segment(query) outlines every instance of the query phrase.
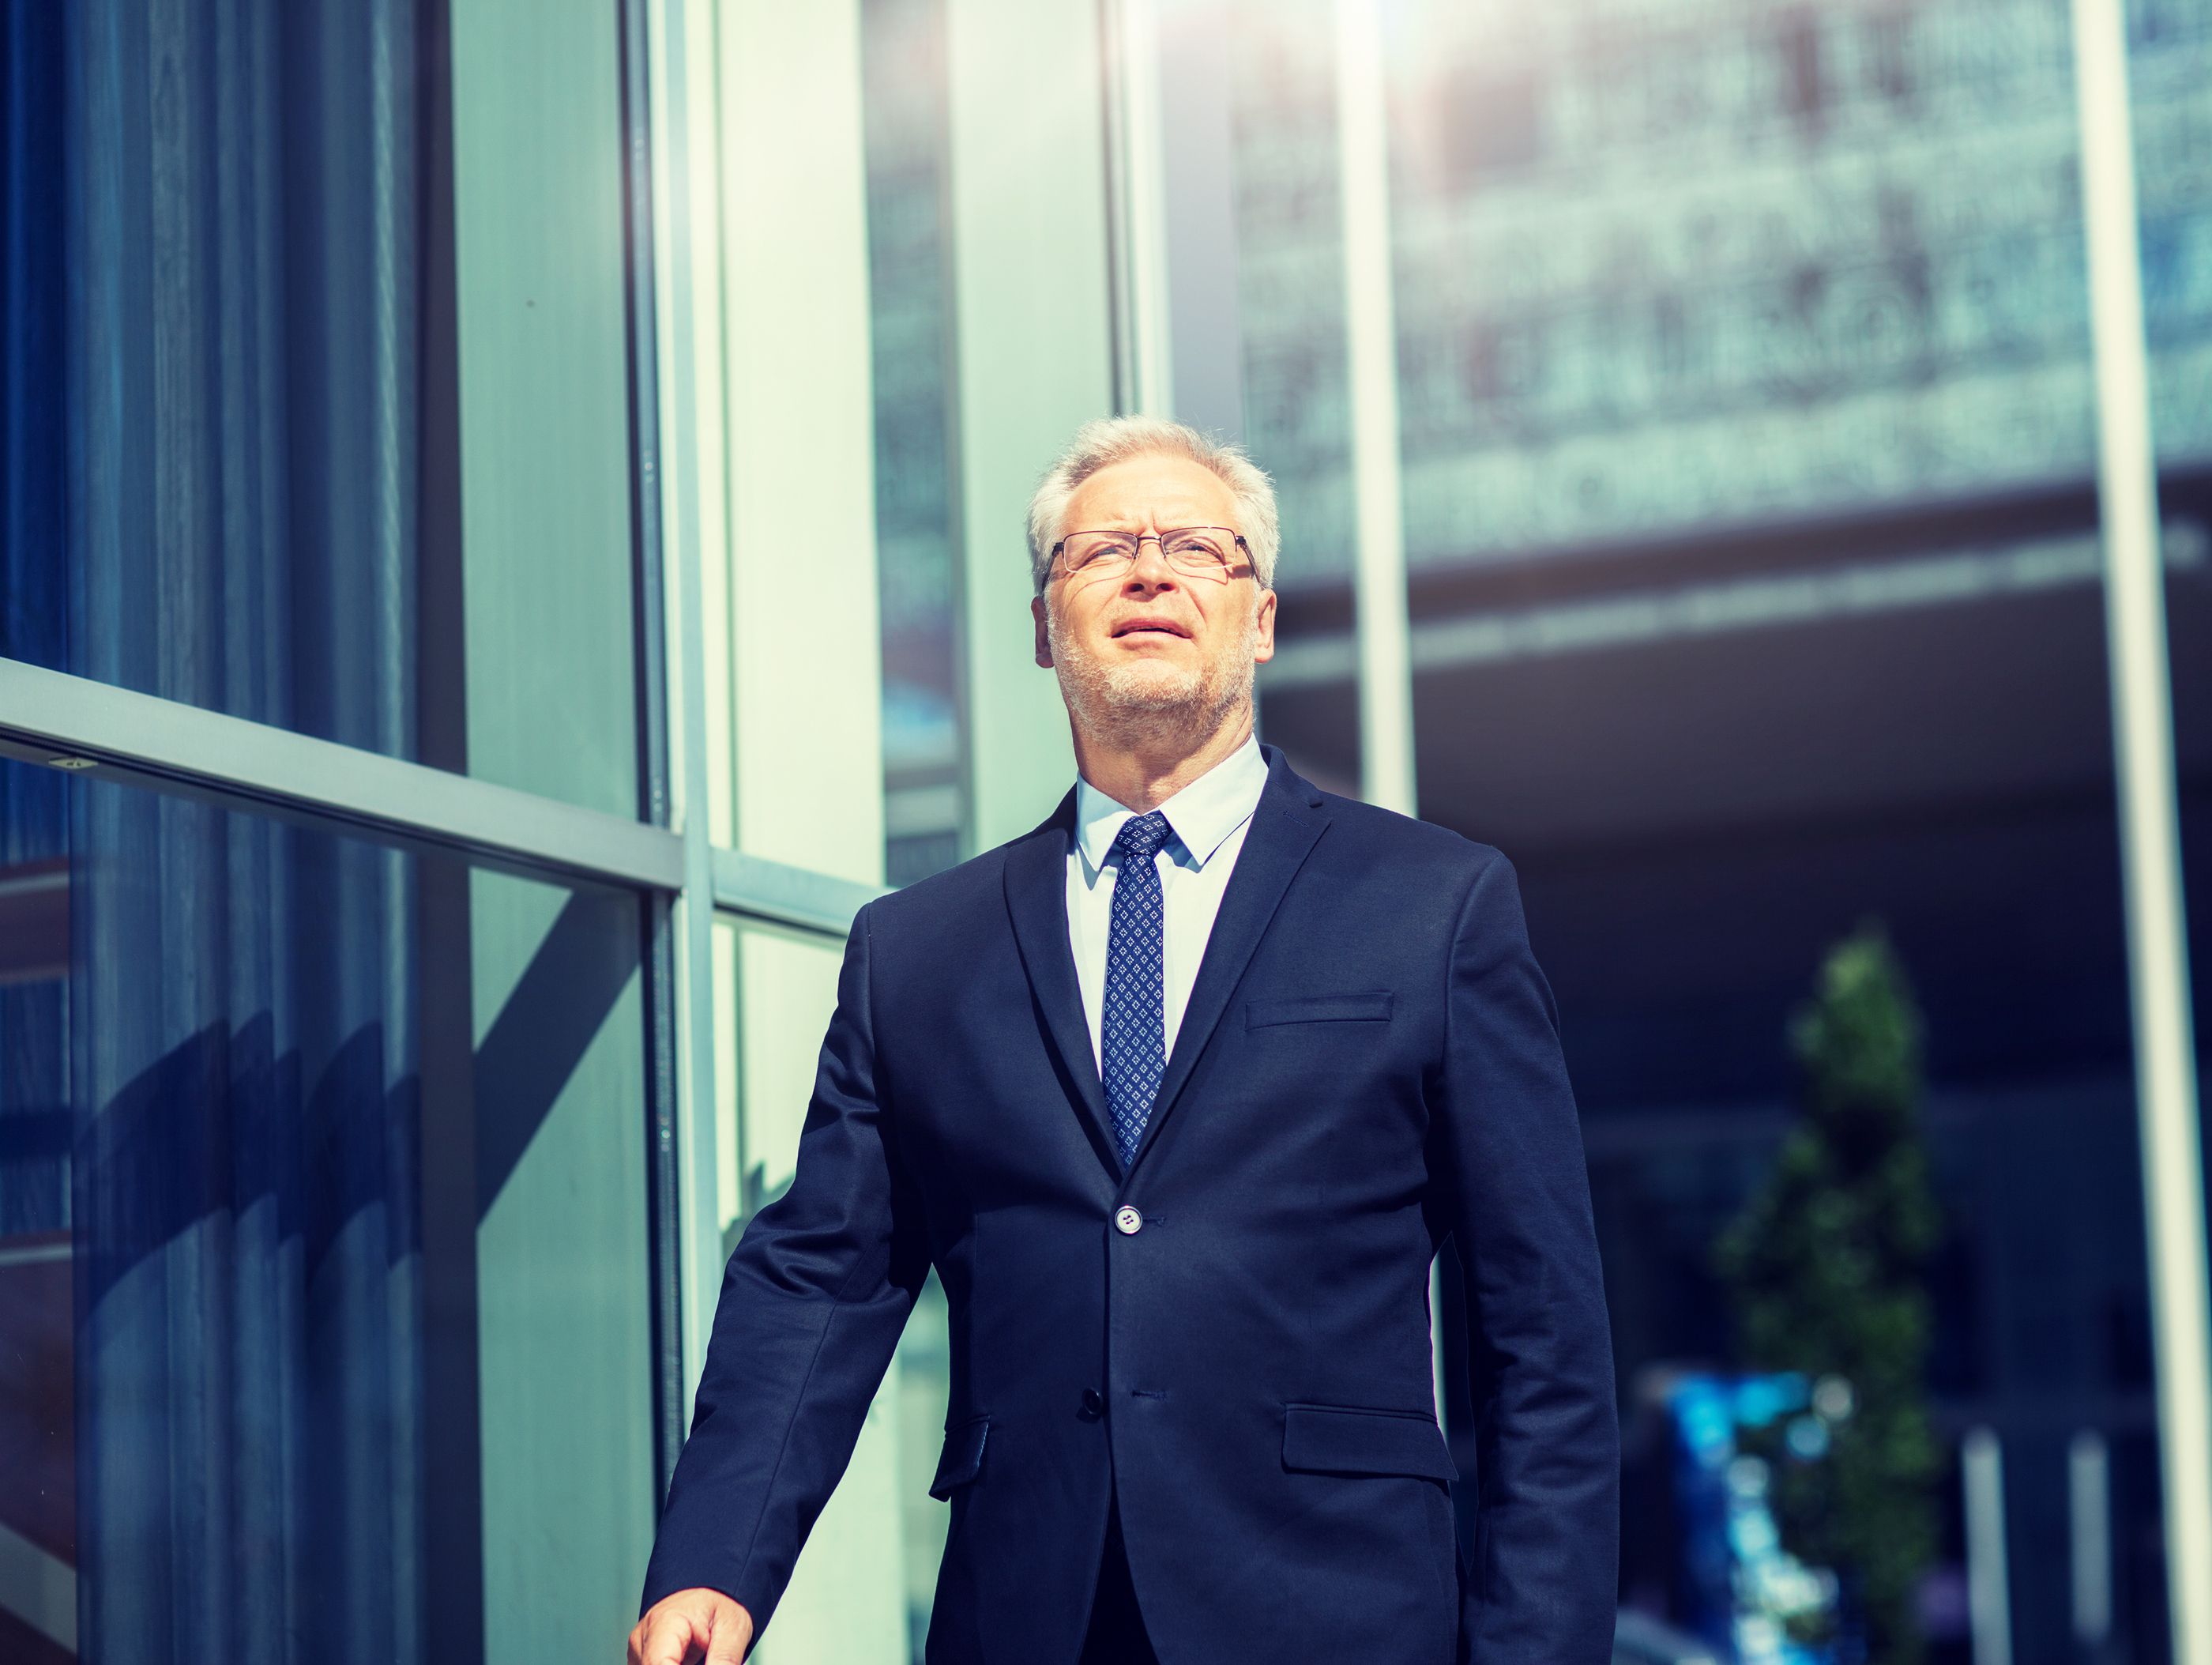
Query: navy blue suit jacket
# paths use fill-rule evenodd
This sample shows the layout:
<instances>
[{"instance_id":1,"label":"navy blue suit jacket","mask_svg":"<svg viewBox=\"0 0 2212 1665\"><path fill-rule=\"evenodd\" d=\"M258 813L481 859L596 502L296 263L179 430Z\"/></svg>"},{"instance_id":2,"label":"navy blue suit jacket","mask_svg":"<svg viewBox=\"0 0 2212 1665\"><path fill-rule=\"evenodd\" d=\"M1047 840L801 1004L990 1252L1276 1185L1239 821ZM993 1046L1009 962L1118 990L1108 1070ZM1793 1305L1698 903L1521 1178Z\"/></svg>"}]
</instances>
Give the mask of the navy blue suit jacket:
<instances>
[{"instance_id":1,"label":"navy blue suit jacket","mask_svg":"<svg viewBox=\"0 0 2212 1665\"><path fill-rule=\"evenodd\" d=\"M932 1665L1074 1665L1115 1495L1133 1584L1160 1657L1174 1665L1322 1658L1402 1665L1601 1665L1613 1636L1618 1539L1618 1435L1610 1342L1580 1137L1550 990L1530 951L1513 866L1491 845L1315 789L1267 747L1268 779L1225 893L1139 1148L1121 1172L1066 937L1065 867L1075 793L1031 833L865 906L853 925L790 1190L751 1220L727 1266L701 1387L648 1570L643 1605L692 1586L726 1591L767 1626L810 1528L843 1470L920 1286L934 1265L950 1303L951 1412L934 1488L952 1509L927 1648ZM1447 1487L1456 1471L1433 1414L1427 1268L1449 1235L1465 1274L1476 1387L1479 1526L1470 1565L1458 1558ZM1125 1204L1143 1217L1134 1233L1113 1223Z\"/></svg>"}]
</instances>

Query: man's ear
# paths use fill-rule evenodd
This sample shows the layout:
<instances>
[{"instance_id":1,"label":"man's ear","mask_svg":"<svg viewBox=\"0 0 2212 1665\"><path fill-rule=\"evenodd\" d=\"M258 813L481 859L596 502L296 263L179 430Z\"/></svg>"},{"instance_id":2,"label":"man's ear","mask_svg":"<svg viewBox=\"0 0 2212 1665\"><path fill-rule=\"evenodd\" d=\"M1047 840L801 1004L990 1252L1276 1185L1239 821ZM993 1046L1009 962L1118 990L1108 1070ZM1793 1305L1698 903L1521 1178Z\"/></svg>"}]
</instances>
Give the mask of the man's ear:
<instances>
[{"instance_id":1,"label":"man's ear","mask_svg":"<svg viewBox=\"0 0 2212 1665\"><path fill-rule=\"evenodd\" d=\"M1054 663L1050 653L1046 601L1042 595L1033 598L1030 605L1035 625L1035 662L1041 668L1051 668Z\"/></svg>"},{"instance_id":2,"label":"man's ear","mask_svg":"<svg viewBox=\"0 0 2212 1665\"><path fill-rule=\"evenodd\" d=\"M1262 593L1258 601L1257 635L1254 662L1265 662L1273 657L1274 644L1274 619L1277 596L1271 588Z\"/></svg>"}]
</instances>

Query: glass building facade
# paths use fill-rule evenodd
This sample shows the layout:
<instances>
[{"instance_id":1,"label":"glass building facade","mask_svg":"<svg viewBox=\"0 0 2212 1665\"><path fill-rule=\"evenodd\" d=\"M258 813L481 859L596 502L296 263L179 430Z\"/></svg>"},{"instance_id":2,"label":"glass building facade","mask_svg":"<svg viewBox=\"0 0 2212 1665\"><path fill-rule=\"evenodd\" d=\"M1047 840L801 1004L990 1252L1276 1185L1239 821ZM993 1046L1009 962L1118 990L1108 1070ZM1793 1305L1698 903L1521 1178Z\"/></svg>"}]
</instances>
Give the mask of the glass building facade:
<instances>
[{"instance_id":1,"label":"glass building facade","mask_svg":"<svg viewBox=\"0 0 2212 1665\"><path fill-rule=\"evenodd\" d=\"M1064 713L1030 656L1025 497L1078 422L1118 408L1166 411L1245 442L1282 497L1280 652L1260 674L1261 733L1330 789L1361 787L1358 541L1338 0L7 0L0 670L0 1659L560 1659L611 1656L629 1626L728 1247L788 1179L847 925L861 903L1034 826L1073 778ZM1942 1665L1970 1657L1963 1448L1984 1431L2003 1450L2011 1651L2021 1662L2165 1662L2168 1589L2100 599L2092 361L2068 11L2047 0L1580 0L1535 9L1383 0L1387 260L1419 808L1516 860L1584 1113L1631 1441L1623 1604L1680 1619L1658 1412L1671 1381L1731 1357L1710 1252L1793 1118L1787 1025L1827 945L1863 914L1886 921L1928 1015L1928 1131L1949 1228L1929 1272L1947 1515L1919 1611ZM2133 0L2127 10L2191 942L2204 953L2212 709L2212 0ZM933 1281L759 1656L771 1665L919 1659L946 1521L927 1494L947 1405L944 1299ZM1474 1475L1468 1361L1446 1347L1443 1413L1463 1473ZM2090 1520L2076 1455L2093 1436L2106 1467Z\"/></svg>"}]
</instances>

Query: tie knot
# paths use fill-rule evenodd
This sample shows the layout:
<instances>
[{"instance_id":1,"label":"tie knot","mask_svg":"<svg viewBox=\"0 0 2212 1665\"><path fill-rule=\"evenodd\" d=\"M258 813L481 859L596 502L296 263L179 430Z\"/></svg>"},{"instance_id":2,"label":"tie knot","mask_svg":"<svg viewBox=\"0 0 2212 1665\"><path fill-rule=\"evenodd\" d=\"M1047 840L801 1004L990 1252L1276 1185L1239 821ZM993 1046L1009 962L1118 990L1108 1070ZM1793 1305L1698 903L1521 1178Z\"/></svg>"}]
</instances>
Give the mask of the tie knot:
<instances>
[{"instance_id":1,"label":"tie knot","mask_svg":"<svg viewBox=\"0 0 2212 1665\"><path fill-rule=\"evenodd\" d=\"M1149 861L1172 835L1166 816L1156 810L1133 818L1123 825L1115 841L1113 849L1122 853L1126 860L1131 857Z\"/></svg>"}]
</instances>

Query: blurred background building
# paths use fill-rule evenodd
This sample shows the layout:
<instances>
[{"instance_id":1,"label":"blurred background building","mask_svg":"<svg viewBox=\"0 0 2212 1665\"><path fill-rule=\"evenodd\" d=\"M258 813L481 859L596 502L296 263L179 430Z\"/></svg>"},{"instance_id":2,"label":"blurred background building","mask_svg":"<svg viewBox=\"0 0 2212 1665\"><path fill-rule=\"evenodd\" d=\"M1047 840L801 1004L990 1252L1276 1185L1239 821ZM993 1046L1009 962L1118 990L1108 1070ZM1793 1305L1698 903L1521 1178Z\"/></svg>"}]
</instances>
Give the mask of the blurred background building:
<instances>
[{"instance_id":1,"label":"blurred background building","mask_svg":"<svg viewBox=\"0 0 2212 1665\"><path fill-rule=\"evenodd\" d=\"M1706 1538L1773 1518L1737 1458L1816 1466L1850 1395L1755 1357L1716 1246L1759 1198L1809 1093L1790 1034L1839 944L1873 921L1921 1027L1912 1113L1940 1227L1919 1266L1936 1522L1911 1608L1930 1656L1979 1665L2167 1661L2169 1584L2107 650L2075 62L2066 0L1565 0L1546 8L1380 0L1381 173L1348 173L1344 7L1327 0L9 0L4 56L7 331L0 691L0 1659L550 1659L609 1654L629 1624L728 1245L787 1179L847 924L860 903L1033 826L1072 778L1063 713L1030 655L1021 515L1036 475L1085 418L1160 409L1246 443L1282 495L1280 651L1260 675L1261 735L1324 786L1403 800L1515 859L1583 1114L1630 1443L1622 1588L1624 1650L1768 1656L1701 1607ZM2204 961L2212 780L2212 0L2132 0L2125 9L2189 945ZM933 1284L760 1656L773 1665L918 1659L946 1516L927 1495L945 1410L944 1308ZM1380 479L1402 530L1407 769L1378 772L1359 558ZM1469 1520L1477 1468L1467 1359L1446 1345L1443 1405ZM1381 322L1388 422L1354 393L1360 332Z\"/></svg>"}]
</instances>

